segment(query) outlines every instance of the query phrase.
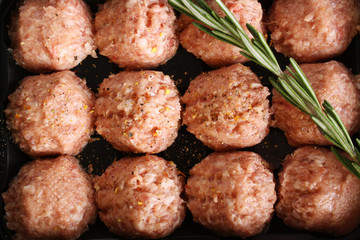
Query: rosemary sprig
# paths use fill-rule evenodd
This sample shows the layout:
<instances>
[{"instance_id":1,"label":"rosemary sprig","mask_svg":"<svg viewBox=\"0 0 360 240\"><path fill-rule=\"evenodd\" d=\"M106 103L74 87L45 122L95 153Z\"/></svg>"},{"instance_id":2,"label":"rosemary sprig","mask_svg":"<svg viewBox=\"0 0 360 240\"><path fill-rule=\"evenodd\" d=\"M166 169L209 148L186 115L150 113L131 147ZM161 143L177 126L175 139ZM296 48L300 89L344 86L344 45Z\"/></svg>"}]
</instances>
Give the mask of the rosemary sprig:
<instances>
[{"instance_id":1,"label":"rosemary sprig","mask_svg":"<svg viewBox=\"0 0 360 240\"><path fill-rule=\"evenodd\" d=\"M341 120L329 102L325 101L321 106L308 80L294 59L290 58L290 63L292 67L286 66L289 74L282 71L273 53L264 36L249 24L245 25L254 38L251 40L234 16L221 0L215 0L225 14L225 17L221 17L210 8L204 0L195 0L196 3L190 0L168 0L171 5L177 10L189 16L198 21L192 23L199 29L216 38L240 48L241 54L256 63L267 69L277 76L277 80L270 78L270 81L274 88L290 103L305 113L310 116L326 139L333 143L338 148L330 147L335 155L342 163L347 168L357 177L360 178L360 152L354 145L346 129ZM341 149L350 155L351 160L340 154L337 148ZM356 139L357 145L360 146L360 140Z\"/></svg>"}]
</instances>

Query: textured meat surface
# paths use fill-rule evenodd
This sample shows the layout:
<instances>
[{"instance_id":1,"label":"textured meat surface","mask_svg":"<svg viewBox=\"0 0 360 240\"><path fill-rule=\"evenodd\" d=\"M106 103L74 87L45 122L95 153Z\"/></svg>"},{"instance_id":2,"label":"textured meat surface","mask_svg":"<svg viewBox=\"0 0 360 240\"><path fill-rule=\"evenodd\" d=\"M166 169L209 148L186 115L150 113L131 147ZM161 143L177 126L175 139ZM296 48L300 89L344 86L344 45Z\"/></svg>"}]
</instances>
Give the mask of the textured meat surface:
<instances>
[{"instance_id":1,"label":"textured meat surface","mask_svg":"<svg viewBox=\"0 0 360 240\"><path fill-rule=\"evenodd\" d=\"M344 52L358 31L360 23L360 1L356 0L275 0L271 8L269 15L269 29L271 32L271 40L273 45L277 51L295 59L300 62L314 62L329 59L339 55Z\"/></svg>"},{"instance_id":2,"label":"textured meat surface","mask_svg":"<svg viewBox=\"0 0 360 240\"><path fill-rule=\"evenodd\" d=\"M19 87L9 97L9 103L5 111L8 126L12 132L13 137L16 143L18 143L21 150L33 157L47 156L64 154L75 155L81 152L83 148L87 143L93 131L94 125L94 120L93 111L95 99L94 95L86 85L86 81L77 77L73 72L68 70L46 75L39 75L26 77L21 82Z\"/></svg>"},{"instance_id":3,"label":"textured meat surface","mask_svg":"<svg viewBox=\"0 0 360 240\"><path fill-rule=\"evenodd\" d=\"M186 195L188 199L187 205L193 216L195 221L200 223L210 230L226 236L238 236L242 238L250 237L260 233L271 219L274 210L273 206L276 200L275 183L273 179L273 174L266 168L267 164L258 154L251 152L229 152L225 153L213 153L196 165L190 171L190 176L187 182L186 189Z\"/></svg>"},{"instance_id":4,"label":"textured meat surface","mask_svg":"<svg viewBox=\"0 0 360 240\"><path fill-rule=\"evenodd\" d=\"M23 166L15 178L13 178L7 191L2 194L4 201L8 228L16 232L16 239L26 240L62 239L66 240L77 239L82 233L88 229L88 224L95 222L97 210L96 211L94 192L91 180L78 164L78 160L70 156L61 156L55 159L47 159L35 160Z\"/></svg>"},{"instance_id":5,"label":"textured meat surface","mask_svg":"<svg viewBox=\"0 0 360 240\"><path fill-rule=\"evenodd\" d=\"M183 30L180 35L180 42L185 49L204 61L206 63L211 66L216 67L226 66L237 63L243 63L249 60L240 54L239 48L227 43L222 42L203 32L190 23L193 21L188 17L182 14L181 19L181 27ZM259 31L265 34L265 29L262 22L263 13L261 5L257 0L223 0L224 3L234 15L239 22L241 26L245 29L247 34L251 36L250 32L246 28L246 23L249 23ZM216 12L222 16L224 15L222 11L214 0L207 0L208 5L217 11Z\"/></svg>"},{"instance_id":6,"label":"textured meat surface","mask_svg":"<svg viewBox=\"0 0 360 240\"><path fill-rule=\"evenodd\" d=\"M176 18L172 8L165 0L110 0L101 6L95 17L95 23L96 35L95 40L101 54L108 57L112 61L116 63L121 67L133 69L150 68L156 67L164 63L175 55L179 44L178 38L176 35L176 26L175 22Z\"/></svg>"},{"instance_id":7,"label":"textured meat surface","mask_svg":"<svg viewBox=\"0 0 360 240\"><path fill-rule=\"evenodd\" d=\"M151 153L160 152L164 150L173 143L178 133L181 107L179 94L172 79L168 76L156 71L125 71L111 76L103 81L99 88L99 95L95 105L96 123L96 131L112 144L112 146L120 151Z\"/></svg>"},{"instance_id":8,"label":"textured meat surface","mask_svg":"<svg viewBox=\"0 0 360 240\"><path fill-rule=\"evenodd\" d=\"M186 105L185 109L182 115L183 120L183 124L187 125L187 130L192 133L207 146L216 150L227 150L252 146L262 141L269 132L270 113L269 112L269 102L267 99L269 92L267 88L262 85L258 77L248 68L240 64L236 64L231 66L201 74L193 80L182 98L182 102Z\"/></svg>"},{"instance_id":9,"label":"textured meat surface","mask_svg":"<svg viewBox=\"0 0 360 240\"><path fill-rule=\"evenodd\" d=\"M90 54L95 55L94 31L93 30L91 14L88 8L82 0L25 0L19 10L18 14L13 19L9 33L12 43L13 51L12 53L18 64L30 71L37 72L48 72L54 70L64 70L73 68L77 65Z\"/></svg>"},{"instance_id":10,"label":"textured meat surface","mask_svg":"<svg viewBox=\"0 0 360 240\"><path fill-rule=\"evenodd\" d=\"M314 231L334 235L343 235L352 231L360 224L360 181L346 169L329 149L306 146L298 149L286 157L283 163L283 169L279 175L279 183L278 196L279 200L276 206L277 213L283 220L288 225L295 228L310 231Z\"/></svg>"},{"instance_id":11,"label":"textured meat surface","mask_svg":"<svg viewBox=\"0 0 360 240\"><path fill-rule=\"evenodd\" d=\"M94 186L96 190L96 201L100 211L99 215L101 219L109 229L109 230L122 236L133 238L137 237L146 238L160 238L169 234L179 227L184 219L185 215L185 204L180 195L182 194L184 186L183 180L178 174L175 164L153 155L148 155L140 157L130 157L124 158L114 163L108 167L103 175L94 179Z\"/></svg>"},{"instance_id":12,"label":"textured meat surface","mask_svg":"<svg viewBox=\"0 0 360 240\"><path fill-rule=\"evenodd\" d=\"M341 63L334 61L323 63L301 64L300 66L311 84L320 103L326 100L332 105L340 117L349 133L353 134L359 129L360 109L359 92L354 83L355 78L347 68ZM324 138L311 118L293 106L280 96L276 90L273 90L272 107L271 109L274 115L274 121L273 125L283 130L290 145L294 146L309 145L330 145L331 143Z\"/></svg>"}]
</instances>

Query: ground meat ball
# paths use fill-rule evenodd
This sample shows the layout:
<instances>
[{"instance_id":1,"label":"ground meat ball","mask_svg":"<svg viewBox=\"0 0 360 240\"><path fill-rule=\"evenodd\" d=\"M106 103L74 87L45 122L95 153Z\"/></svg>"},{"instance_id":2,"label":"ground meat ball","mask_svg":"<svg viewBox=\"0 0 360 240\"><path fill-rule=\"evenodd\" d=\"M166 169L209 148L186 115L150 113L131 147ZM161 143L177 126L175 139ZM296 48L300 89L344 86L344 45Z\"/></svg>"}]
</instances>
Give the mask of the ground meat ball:
<instances>
[{"instance_id":1,"label":"ground meat ball","mask_svg":"<svg viewBox=\"0 0 360 240\"><path fill-rule=\"evenodd\" d=\"M349 133L352 134L359 130L360 108L359 93L354 83L354 77L344 65L335 61L325 62L327 63L305 64L299 65L307 77L315 92L320 103L325 100L329 101L339 115ZM273 125L283 130L290 145L294 146L309 145L330 145L331 143L324 138L310 117L293 106L280 96L278 92L273 89L272 108L275 121Z\"/></svg>"},{"instance_id":2,"label":"ground meat ball","mask_svg":"<svg viewBox=\"0 0 360 240\"><path fill-rule=\"evenodd\" d=\"M94 124L93 110L95 99L94 95L86 85L85 80L80 79L72 71L64 71L46 75L30 76L23 79L19 87L9 97L9 103L5 112L8 126L12 132L15 142L18 143L21 150L33 157L48 156L65 154L74 155L80 153L88 141L93 132Z\"/></svg>"},{"instance_id":3,"label":"ground meat ball","mask_svg":"<svg viewBox=\"0 0 360 240\"><path fill-rule=\"evenodd\" d=\"M346 169L329 149L306 146L298 149L286 157L283 163L283 169L279 175L280 186L278 190L278 196L279 200L276 206L277 213L287 225L298 229L319 232L338 236L346 234L354 230L360 224L360 181Z\"/></svg>"},{"instance_id":4,"label":"ground meat ball","mask_svg":"<svg viewBox=\"0 0 360 240\"><path fill-rule=\"evenodd\" d=\"M182 98L182 102L186 105L185 111L183 113L183 124L187 124L187 130L192 133L207 146L216 150L227 150L252 146L262 141L269 131L269 122L270 118L269 109L269 102L267 99L269 92L267 88L261 85L259 78L248 68L240 64L236 64L232 66L223 68L200 75L190 82L190 86Z\"/></svg>"},{"instance_id":5,"label":"ground meat ball","mask_svg":"<svg viewBox=\"0 0 360 240\"><path fill-rule=\"evenodd\" d=\"M156 71L141 71L137 72L125 71L109 77L100 85L98 98L95 105L96 123L96 130L119 151L132 152L155 153L160 152L164 150L173 143L178 133L181 107L179 94L172 79L168 76Z\"/></svg>"},{"instance_id":6,"label":"ground meat ball","mask_svg":"<svg viewBox=\"0 0 360 240\"><path fill-rule=\"evenodd\" d=\"M88 8L82 0L25 0L19 9L18 13L13 19L9 33L12 43L13 51L13 55L18 64L29 71L40 72L48 72L54 70L64 70L72 68L77 65L90 54L96 56L91 15Z\"/></svg>"},{"instance_id":7,"label":"ground meat ball","mask_svg":"<svg viewBox=\"0 0 360 240\"><path fill-rule=\"evenodd\" d=\"M178 174L175 164L153 155L147 155L139 157L128 157L115 162L108 167L103 175L94 179L94 186L96 190L96 202L100 210L99 215L102 220L111 232L130 238L160 238L167 235L180 226L185 216L185 205L180 196L183 191L183 179Z\"/></svg>"},{"instance_id":8,"label":"ground meat ball","mask_svg":"<svg viewBox=\"0 0 360 240\"><path fill-rule=\"evenodd\" d=\"M95 17L95 23L96 35L95 40L101 54L108 57L112 61L116 63L121 67L133 69L148 68L153 68L165 63L168 60L174 56L178 48L179 42L175 32L176 28L175 22L176 18L172 8L165 0L150 0L146 1L138 0L110 0L101 6Z\"/></svg>"},{"instance_id":9,"label":"ground meat ball","mask_svg":"<svg viewBox=\"0 0 360 240\"><path fill-rule=\"evenodd\" d=\"M222 42L203 32L193 25L187 16L183 15L181 17L181 23L183 30L180 35L180 40L182 45L185 49L204 61L206 63L211 66L216 67L226 66L237 63L243 63L249 60L240 54L240 49L230 44ZM245 29L247 34L251 36L250 32L246 29L246 23L249 23L259 31L265 34L265 29L262 23L262 17L263 13L261 5L257 0L223 0L224 3L235 16L238 20L241 26ZM224 15L220 8L214 0L205 0L218 14Z\"/></svg>"},{"instance_id":10,"label":"ground meat ball","mask_svg":"<svg viewBox=\"0 0 360 240\"><path fill-rule=\"evenodd\" d=\"M273 206L276 200L275 185L272 174L267 167L268 165L258 154L251 152L229 152L225 153L215 153L211 154L190 170L190 176L187 182L186 189L186 195L188 199L188 207L194 218L194 221L203 225L208 229L224 236L238 236L242 238L250 237L260 233L265 227L270 220L274 211Z\"/></svg>"},{"instance_id":11,"label":"ground meat ball","mask_svg":"<svg viewBox=\"0 0 360 240\"><path fill-rule=\"evenodd\" d=\"M11 181L8 191L2 194L4 201L8 228L16 232L15 238L24 240L29 239L35 240L54 239L77 239L82 233L88 229L88 224L95 222L96 216L96 212L94 192L91 180L85 172L80 167L76 158L69 156L61 156L55 159L43 159L33 161L23 166L17 176Z\"/></svg>"},{"instance_id":12,"label":"ground meat ball","mask_svg":"<svg viewBox=\"0 0 360 240\"><path fill-rule=\"evenodd\" d=\"M271 8L269 15L269 29L272 33L271 34L272 43L276 50L286 55L286 56L295 58L298 62L314 62L331 58L339 55L344 52L354 37L357 33L360 23L360 1L356 0L275 0Z\"/></svg>"}]
</instances>

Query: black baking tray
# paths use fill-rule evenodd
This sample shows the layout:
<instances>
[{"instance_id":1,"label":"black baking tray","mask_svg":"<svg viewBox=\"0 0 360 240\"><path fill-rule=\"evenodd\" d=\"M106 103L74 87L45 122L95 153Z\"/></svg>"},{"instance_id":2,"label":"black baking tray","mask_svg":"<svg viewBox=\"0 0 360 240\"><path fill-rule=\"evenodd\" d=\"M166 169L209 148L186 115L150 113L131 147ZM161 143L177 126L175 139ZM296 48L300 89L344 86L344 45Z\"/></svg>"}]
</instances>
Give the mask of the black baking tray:
<instances>
[{"instance_id":1,"label":"black baking tray","mask_svg":"<svg viewBox=\"0 0 360 240\"><path fill-rule=\"evenodd\" d=\"M11 139L10 132L6 129L3 110L8 104L7 96L15 90L20 80L25 77L33 74L26 71L16 64L9 51L10 45L8 34L11 12L16 9L18 0L0 0L0 103L0 124L0 193L6 191L10 179L15 176L21 166L31 160L28 156L21 152ZM179 170L188 176L188 171L197 163L213 151L206 147L183 127L179 131L179 135L174 144L165 151L156 155L176 163ZM163 65L155 69L163 72L174 79L181 95L185 92L190 81L202 72L212 70L207 65L187 52L180 46L176 56ZM127 155L114 149L98 135L94 135L91 142L78 157L84 169L90 171L89 165L92 164L93 174L99 175L115 160ZM250 239L269 240L331 239L346 240L360 240L360 228L345 236L337 238L328 237L320 234L298 231L286 226L275 214L269 225L263 233ZM271 164L274 170L275 179L281 166L281 162L293 149L288 145L284 136L280 130L272 128L268 136L259 144L253 147L244 149L258 153ZM122 70L102 56L98 54L98 58L88 57L78 66L73 69L79 77L86 78L89 87L96 93L99 83L111 74ZM188 212L185 220L181 227L164 239L194 239L198 240L213 239L238 239L220 237L206 230L200 225L193 222L191 214ZM342 62L356 74L360 74L360 37L356 36L346 52L336 59ZM104 224L99 219L93 226L79 238L83 240L117 240L124 239L109 232ZM5 214L2 200L0 196L0 238L5 240L12 239L13 233L6 226ZM263 85L272 88L268 80L269 72L252 63L246 63L262 80ZM88 0L87 2L94 14L99 6L105 0ZM261 1L265 12L273 2L268 0ZM283 66L289 62L280 54L276 54Z\"/></svg>"}]
</instances>

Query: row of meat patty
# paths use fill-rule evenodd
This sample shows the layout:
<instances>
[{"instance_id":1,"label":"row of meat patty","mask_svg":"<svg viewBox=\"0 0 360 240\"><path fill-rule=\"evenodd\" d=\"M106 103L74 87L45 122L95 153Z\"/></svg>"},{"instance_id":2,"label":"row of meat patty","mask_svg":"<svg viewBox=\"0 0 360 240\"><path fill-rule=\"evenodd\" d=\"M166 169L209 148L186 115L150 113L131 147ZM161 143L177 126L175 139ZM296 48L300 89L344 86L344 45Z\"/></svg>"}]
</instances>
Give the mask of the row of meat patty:
<instances>
[{"instance_id":1,"label":"row of meat patty","mask_svg":"<svg viewBox=\"0 0 360 240\"><path fill-rule=\"evenodd\" d=\"M30 71L37 72L46 72L70 69L78 64L89 55L96 56L95 49L99 49L100 54L105 56L122 68L135 69L153 68L164 63L175 55L180 41L184 48L211 66L217 67L246 62L246 58L241 55L238 48L218 41L196 28L189 17L183 15L177 20L172 7L164 0L132 1L121 1L109 0L99 7L94 19L85 3L81 0L57 1L46 1L26 0L19 8L13 18L9 33L12 41L13 55L19 65ZM344 52L357 32L360 19L359 2L355 0L336 1L288 0L276 0L265 17L261 5L257 0L242 1L224 0L225 5L231 10L245 30L245 24L249 23L262 33L266 34L266 28L271 31L271 42L277 51L295 59L299 62L312 62L328 60L339 55ZM223 16L222 12L214 1L207 1L211 7Z\"/></svg>"},{"instance_id":2,"label":"row of meat patty","mask_svg":"<svg viewBox=\"0 0 360 240\"><path fill-rule=\"evenodd\" d=\"M233 150L253 146L261 142L269 132L270 124L283 130L291 146L315 145L331 145L328 141L324 138L310 118L287 102L274 89L271 108L268 99L270 93L268 88L263 86L259 78L247 67L239 63L204 73L193 79L185 93L181 98L172 78L158 71L147 70L139 71L123 71L107 78L99 85L97 99L84 81L68 70L49 74L30 76L22 80L19 87L9 97L9 103L5 111L8 125L12 132L15 141L23 151L33 157L44 157L64 154L75 155L80 153L89 140L96 125L96 131L112 144L115 149L125 152L144 153L159 153L171 145L177 136L181 122L187 126L187 130L192 133L207 146L218 151ZM344 65L335 60L323 63L300 64L300 66L312 85L320 102L328 100L337 112L350 134L357 132L360 126L360 110L359 91L356 85L358 76L353 75Z\"/></svg>"},{"instance_id":3,"label":"row of meat patty","mask_svg":"<svg viewBox=\"0 0 360 240\"><path fill-rule=\"evenodd\" d=\"M214 152L193 167L185 185L184 177L179 173L174 163L154 155L126 157L112 163L101 176L90 177L81 167L75 157L65 155L55 158L38 159L30 162L22 167L17 176L13 178L7 191L2 194L4 200L8 228L15 231L15 239L77 239L93 223L98 215L111 232L127 238L145 238L157 239L169 235L181 225L185 217L186 209L190 210L194 220L215 233L225 236L237 236L244 239L261 233L267 229L275 212L288 225L297 229L318 232L334 236L341 236L354 230L360 224L360 181L343 166L328 148L304 146L285 157L277 185L268 163L258 154L246 151Z\"/></svg>"}]
</instances>

